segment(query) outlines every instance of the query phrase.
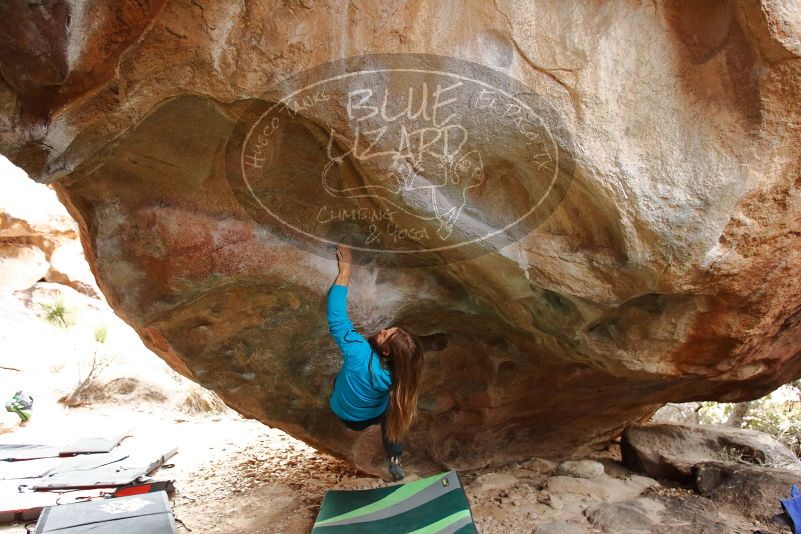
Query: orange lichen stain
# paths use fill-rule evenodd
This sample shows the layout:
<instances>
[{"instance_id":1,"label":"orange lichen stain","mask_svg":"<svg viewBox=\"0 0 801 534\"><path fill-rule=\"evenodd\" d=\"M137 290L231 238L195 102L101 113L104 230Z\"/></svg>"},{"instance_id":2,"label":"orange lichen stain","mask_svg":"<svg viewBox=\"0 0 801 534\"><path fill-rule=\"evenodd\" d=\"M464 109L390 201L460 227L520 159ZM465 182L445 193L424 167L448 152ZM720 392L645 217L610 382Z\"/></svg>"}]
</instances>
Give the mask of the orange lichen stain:
<instances>
[{"instance_id":1,"label":"orange lichen stain","mask_svg":"<svg viewBox=\"0 0 801 534\"><path fill-rule=\"evenodd\" d=\"M152 207L138 211L136 215L139 231L136 240L131 235L130 246L136 251L149 277L166 289L187 281L201 281L214 276L257 275L263 274L265 265L275 264L276 249L259 240L256 223L241 221L223 220L207 214L186 212L174 208ZM143 240L148 243L143 246Z\"/></svg>"}]
</instances>

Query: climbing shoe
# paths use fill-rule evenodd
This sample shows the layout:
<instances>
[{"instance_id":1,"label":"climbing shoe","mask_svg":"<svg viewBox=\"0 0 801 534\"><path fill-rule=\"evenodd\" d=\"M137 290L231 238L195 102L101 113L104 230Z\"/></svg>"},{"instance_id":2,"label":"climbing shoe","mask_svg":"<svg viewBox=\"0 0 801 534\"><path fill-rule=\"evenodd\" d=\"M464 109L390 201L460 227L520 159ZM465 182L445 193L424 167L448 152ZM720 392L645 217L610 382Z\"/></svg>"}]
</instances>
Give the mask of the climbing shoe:
<instances>
[{"instance_id":1,"label":"climbing shoe","mask_svg":"<svg viewBox=\"0 0 801 534\"><path fill-rule=\"evenodd\" d=\"M400 464L400 458L394 456L389 458L388 469L393 481L398 481L404 478L405 474L403 469Z\"/></svg>"}]
</instances>

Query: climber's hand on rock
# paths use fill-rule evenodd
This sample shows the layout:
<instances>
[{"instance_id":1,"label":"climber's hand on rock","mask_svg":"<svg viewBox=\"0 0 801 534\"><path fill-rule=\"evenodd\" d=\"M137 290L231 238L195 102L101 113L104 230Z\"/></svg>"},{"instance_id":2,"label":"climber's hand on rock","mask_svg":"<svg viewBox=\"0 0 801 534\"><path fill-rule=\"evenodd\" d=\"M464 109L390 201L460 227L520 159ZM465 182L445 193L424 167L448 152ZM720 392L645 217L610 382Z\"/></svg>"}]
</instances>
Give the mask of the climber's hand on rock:
<instances>
[{"instance_id":1,"label":"climber's hand on rock","mask_svg":"<svg viewBox=\"0 0 801 534\"><path fill-rule=\"evenodd\" d=\"M336 255L338 263L339 275L335 283L342 285L347 285L349 281L350 271L352 260L351 250L346 246L342 244L338 244L336 248Z\"/></svg>"}]
</instances>

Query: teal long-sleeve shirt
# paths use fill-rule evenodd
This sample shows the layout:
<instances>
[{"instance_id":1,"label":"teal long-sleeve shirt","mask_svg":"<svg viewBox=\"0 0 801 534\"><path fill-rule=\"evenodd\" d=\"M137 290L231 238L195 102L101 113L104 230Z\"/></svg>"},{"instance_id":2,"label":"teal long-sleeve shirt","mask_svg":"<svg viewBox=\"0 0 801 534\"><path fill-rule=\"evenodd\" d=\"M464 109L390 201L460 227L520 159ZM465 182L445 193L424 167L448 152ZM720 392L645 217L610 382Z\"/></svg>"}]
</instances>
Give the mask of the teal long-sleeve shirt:
<instances>
[{"instance_id":1,"label":"teal long-sleeve shirt","mask_svg":"<svg viewBox=\"0 0 801 534\"><path fill-rule=\"evenodd\" d=\"M327 299L327 319L330 333L341 350L343 358L343 365L336 377L333 391L329 399L329 406L338 417L350 421L363 421L379 417L387 408L388 400L387 396L391 385L391 377L389 371L381 367L379 358L367 340L355 330L348 317L346 308L347 286L334 284L329 291Z\"/></svg>"}]
</instances>

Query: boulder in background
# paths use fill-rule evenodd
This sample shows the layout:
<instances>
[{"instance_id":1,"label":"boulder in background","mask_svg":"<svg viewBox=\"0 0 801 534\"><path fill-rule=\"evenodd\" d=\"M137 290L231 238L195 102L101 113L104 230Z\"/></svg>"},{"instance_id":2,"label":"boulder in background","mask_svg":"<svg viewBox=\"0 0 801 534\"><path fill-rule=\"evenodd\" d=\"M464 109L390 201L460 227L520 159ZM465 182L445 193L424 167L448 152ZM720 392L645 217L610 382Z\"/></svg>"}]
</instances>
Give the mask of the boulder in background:
<instances>
[{"instance_id":1,"label":"boulder in background","mask_svg":"<svg viewBox=\"0 0 801 534\"><path fill-rule=\"evenodd\" d=\"M768 434L752 430L696 425L666 424L632 425L625 429L621 441L621 452L624 463L633 470L655 477L690 483L695 480L694 467L703 462L739 459L797 471L801 477L801 461L786 447Z\"/></svg>"}]
</instances>

